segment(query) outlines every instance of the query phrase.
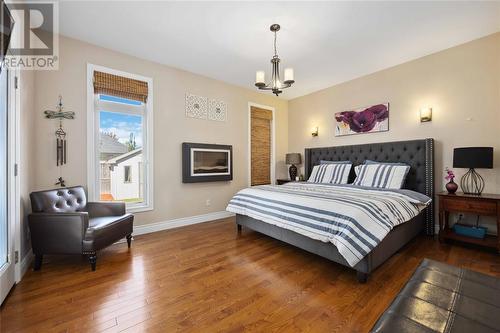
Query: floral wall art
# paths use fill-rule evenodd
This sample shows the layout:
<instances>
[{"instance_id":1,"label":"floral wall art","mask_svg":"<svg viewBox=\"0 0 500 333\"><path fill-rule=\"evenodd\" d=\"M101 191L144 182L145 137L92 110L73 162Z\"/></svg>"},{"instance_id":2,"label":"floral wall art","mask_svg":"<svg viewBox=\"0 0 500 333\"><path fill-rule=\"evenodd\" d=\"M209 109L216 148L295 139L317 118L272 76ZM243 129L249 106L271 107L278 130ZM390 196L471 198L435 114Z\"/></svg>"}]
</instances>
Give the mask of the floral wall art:
<instances>
[{"instance_id":1,"label":"floral wall art","mask_svg":"<svg viewBox=\"0 0 500 333\"><path fill-rule=\"evenodd\" d=\"M227 105L224 101L220 101L213 99L211 99L209 103L209 107L208 118L209 120L220 121L226 121L227 113Z\"/></svg>"},{"instance_id":2,"label":"floral wall art","mask_svg":"<svg viewBox=\"0 0 500 333\"><path fill-rule=\"evenodd\" d=\"M208 98L187 93L185 97L186 111L186 116L191 118L206 119L208 114Z\"/></svg>"},{"instance_id":3,"label":"floral wall art","mask_svg":"<svg viewBox=\"0 0 500 333\"><path fill-rule=\"evenodd\" d=\"M227 104L223 101L212 99L208 99L207 97L199 96L188 93L186 93L185 98L185 107L186 117L193 118L216 121L225 122L227 118Z\"/></svg>"},{"instance_id":4,"label":"floral wall art","mask_svg":"<svg viewBox=\"0 0 500 333\"><path fill-rule=\"evenodd\" d=\"M389 130L389 103L379 104L368 107L335 113L335 118L336 122L335 127L335 136L342 136L356 134L369 133L387 131Z\"/></svg>"}]
</instances>

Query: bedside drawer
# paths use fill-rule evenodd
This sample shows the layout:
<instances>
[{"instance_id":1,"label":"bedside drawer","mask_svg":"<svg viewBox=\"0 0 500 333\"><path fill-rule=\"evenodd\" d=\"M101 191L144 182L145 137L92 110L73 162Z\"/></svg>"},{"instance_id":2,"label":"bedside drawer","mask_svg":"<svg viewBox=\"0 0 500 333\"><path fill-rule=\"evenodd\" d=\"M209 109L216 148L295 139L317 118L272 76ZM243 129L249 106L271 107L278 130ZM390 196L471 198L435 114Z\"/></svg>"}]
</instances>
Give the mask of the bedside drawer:
<instances>
[{"instance_id":1,"label":"bedside drawer","mask_svg":"<svg viewBox=\"0 0 500 333\"><path fill-rule=\"evenodd\" d=\"M473 200L453 199L449 199L445 198L440 202L443 204L444 210L450 211L463 212L470 212L482 215L491 215L496 216L497 212L497 205L495 201L481 200Z\"/></svg>"}]
</instances>

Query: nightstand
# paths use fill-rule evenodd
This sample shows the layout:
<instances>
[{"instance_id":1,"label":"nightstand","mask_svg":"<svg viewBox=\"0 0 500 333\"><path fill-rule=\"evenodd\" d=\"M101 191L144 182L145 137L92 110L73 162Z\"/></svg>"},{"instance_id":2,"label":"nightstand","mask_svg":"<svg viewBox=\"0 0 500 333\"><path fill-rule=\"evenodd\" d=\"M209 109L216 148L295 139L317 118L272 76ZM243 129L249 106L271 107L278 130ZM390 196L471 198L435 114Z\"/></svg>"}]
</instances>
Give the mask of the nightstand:
<instances>
[{"instance_id":1,"label":"nightstand","mask_svg":"<svg viewBox=\"0 0 500 333\"><path fill-rule=\"evenodd\" d=\"M468 237L456 234L449 226L449 212L464 213L469 213L482 216L491 216L496 218L497 226L497 230L500 230L500 195L495 194L469 195L461 193L451 194L446 192L438 193L439 201L439 239L442 241L449 239L483 246L494 249L500 253L500 240L498 235L488 235L483 239Z\"/></svg>"},{"instance_id":2,"label":"nightstand","mask_svg":"<svg viewBox=\"0 0 500 333\"><path fill-rule=\"evenodd\" d=\"M277 185L281 185L285 184L289 182L292 182L292 180L288 179L276 179L276 183Z\"/></svg>"}]
</instances>

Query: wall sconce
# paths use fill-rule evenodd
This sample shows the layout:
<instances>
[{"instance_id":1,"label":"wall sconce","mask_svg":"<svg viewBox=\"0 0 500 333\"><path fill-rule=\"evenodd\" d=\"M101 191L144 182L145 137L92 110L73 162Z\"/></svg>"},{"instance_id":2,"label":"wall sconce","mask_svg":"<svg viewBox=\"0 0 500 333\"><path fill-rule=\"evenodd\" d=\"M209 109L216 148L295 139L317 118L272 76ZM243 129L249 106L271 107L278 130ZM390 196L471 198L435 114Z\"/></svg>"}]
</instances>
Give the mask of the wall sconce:
<instances>
[{"instance_id":1,"label":"wall sconce","mask_svg":"<svg viewBox=\"0 0 500 333\"><path fill-rule=\"evenodd\" d=\"M312 132L311 133L312 137L317 137L318 135L318 129L319 129L317 126L312 128Z\"/></svg>"},{"instance_id":2,"label":"wall sconce","mask_svg":"<svg viewBox=\"0 0 500 333\"><path fill-rule=\"evenodd\" d=\"M423 122L428 122L432 121L432 108L428 107L426 107L420 109L420 121Z\"/></svg>"}]
</instances>

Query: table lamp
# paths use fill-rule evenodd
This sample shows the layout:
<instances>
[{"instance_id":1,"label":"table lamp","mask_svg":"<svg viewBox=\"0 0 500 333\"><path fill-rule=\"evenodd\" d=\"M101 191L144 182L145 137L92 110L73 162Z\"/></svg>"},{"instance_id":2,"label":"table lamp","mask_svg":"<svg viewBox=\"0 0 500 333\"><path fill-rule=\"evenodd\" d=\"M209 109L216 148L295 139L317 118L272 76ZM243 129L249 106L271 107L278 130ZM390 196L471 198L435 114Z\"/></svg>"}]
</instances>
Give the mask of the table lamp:
<instances>
[{"instance_id":1,"label":"table lamp","mask_svg":"<svg viewBox=\"0 0 500 333\"><path fill-rule=\"evenodd\" d=\"M462 176L460 183L463 192L466 194L480 195L484 189L485 184L484 179L474 170L480 168L493 169L493 147L466 147L464 148L455 148L453 156L453 168L465 168L469 169L466 174Z\"/></svg>"},{"instance_id":2,"label":"table lamp","mask_svg":"<svg viewBox=\"0 0 500 333\"><path fill-rule=\"evenodd\" d=\"M290 180L295 181L297 176L297 168L295 164L300 165L301 163L301 154L299 153L287 153L286 156L286 164L290 164L289 171Z\"/></svg>"}]
</instances>

